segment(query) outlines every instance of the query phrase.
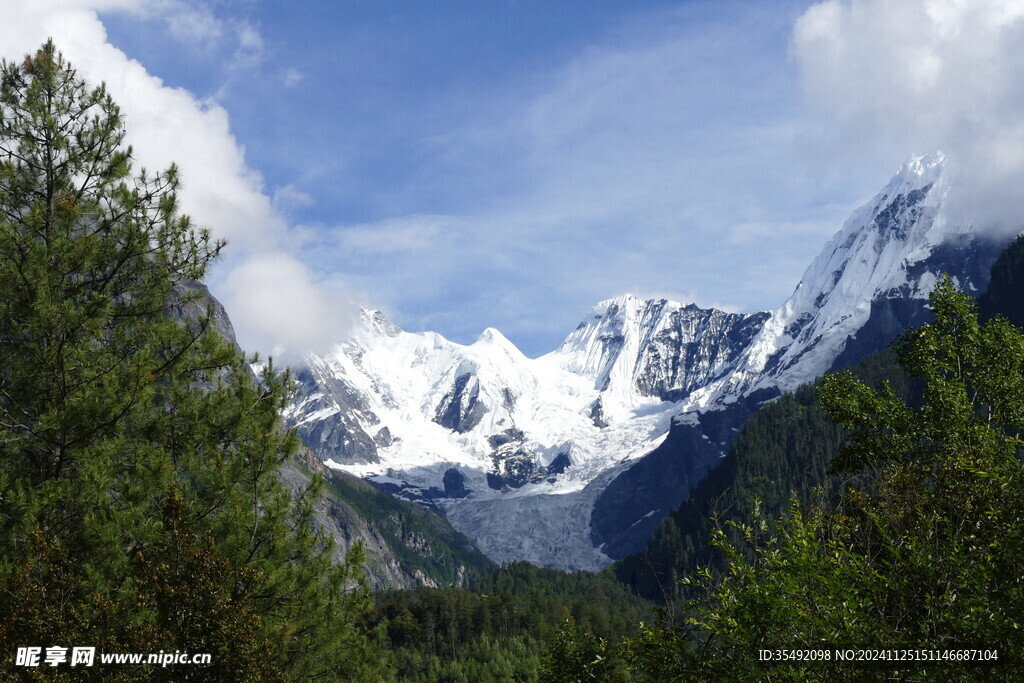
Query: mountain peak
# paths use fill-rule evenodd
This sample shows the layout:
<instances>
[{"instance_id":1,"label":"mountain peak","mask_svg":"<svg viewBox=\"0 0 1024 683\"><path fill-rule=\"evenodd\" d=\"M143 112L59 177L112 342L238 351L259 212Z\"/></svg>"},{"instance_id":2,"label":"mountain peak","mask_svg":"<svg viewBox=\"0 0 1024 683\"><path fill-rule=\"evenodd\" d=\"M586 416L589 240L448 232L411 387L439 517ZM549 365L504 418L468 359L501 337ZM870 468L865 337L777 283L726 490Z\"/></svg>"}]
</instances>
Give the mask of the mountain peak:
<instances>
[{"instance_id":1,"label":"mountain peak","mask_svg":"<svg viewBox=\"0 0 1024 683\"><path fill-rule=\"evenodd\" d=\"M892 198L901 194L905 195L916 190L922 191L935 185L942 179L946 161L945 156L940 150L925 154L915 155L902 165L887 185L875 198L878 204L884 203Z\"/></svg>"},{"instance_id":2,"label":"mountain peak","mask_svg":"<svg viewBox=\"0 0 1024 683\"><path fill-rule=\"evenodd\" d=\"M377 309L372 309L360 308L359 319L360 326L365 330L373 334L394 337L402 332L401 328L395 325L387 319L383 312Z\"/></svg>"},{"instance_id":3,"label":"mountain peak","mask_svg":"<svg viewBox=\"0 0 1024 683\"><path fill-rule=\"evenodd\" d=\"M498 341L507 341L503 334L500 331L493 327L487 327L478 337L476 341L479 342L492 343Z\"/></svg>"},{"instance_id":4,"label":"mountain peak","mask_svg":"<svg viewBox=\"0 0 1024 683\"><path fill-rule=\"evenodd\" d=\"M598 317L615 316L619 315L624 311L635 309L643 305L644 301L630 293L625 293L614 297L601 301L592 308L592 313L594 317Z\"/></svg>"},{"instance_id":5,"label":"mountain peak","mask_svg":"<svg viewBox=\"0 0 1024 683\"><path fill-rule=\"evenodd\" d=\"M923 298L936 275L923 273L925 260L954 233L952 227L941 213L947 186L943 171L945 156L939 151L910 158L876 196L856 210L810 264L790 299L774 313L753 346L746 365L726 393L745 393L753 387L791 389L827 371L850 338L867 323L874 301L896 298ZM747 377L759 376L755 383L747 384Z\"/></svg>"},{"instance_id":6,"label":"mountain peak","mask_svg":"<svg viewBox=\"0 0 1024 683\"><path fill-rule=\"evenodd\" d=\"M943 152L938 150L924 154L915 155L902 165L896 176L912 174L920 177L924 177L939 172L945 163L945 156Z\"/></svg>"},{"instance_id":7,"label":"mountain peak","mask_svg":"<svg viewBox=\"0 0 1024 683\"><path fill-rule=\"evenodd\" d=\"M487 327L479 336L471 346L483 345L497 347L513 353L518 356L522 355L518 348L497 329L493 327Z\"/></svg>"}]
</instances>

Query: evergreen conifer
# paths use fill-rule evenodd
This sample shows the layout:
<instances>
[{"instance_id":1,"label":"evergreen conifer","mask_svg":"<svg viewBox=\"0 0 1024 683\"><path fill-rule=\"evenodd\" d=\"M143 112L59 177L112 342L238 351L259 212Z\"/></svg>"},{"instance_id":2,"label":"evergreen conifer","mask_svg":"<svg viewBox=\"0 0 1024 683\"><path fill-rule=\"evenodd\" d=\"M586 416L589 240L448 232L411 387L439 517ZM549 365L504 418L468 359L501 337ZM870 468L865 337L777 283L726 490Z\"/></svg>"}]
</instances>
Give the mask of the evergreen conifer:
<instances>
[{"instance_id":1,"label":"evergreen conifer","mask_svg":"<svg viewBox=\"0 0 1024 683\"><path fill-rule=\"evenodd\" d=\"M223 245L177 210L178 170L173 166L161 173L134 172L120 111L103 86L90 88L49 41L25 60L0 64L0 653L7 671L27 678L40 672L13 666L16 647L97 647L95 667L59 668L47 672L73 680L332 680L373 677L373 658L357 620L369 606L356 555L340 566L330 566L329 542L311 524L316 486L297 498L278 480L277 469L298 448L295 436L282 428L278 417L290 394L290 379L268 364L258 378L233 342L217 333L213 310L199 281ZM211 666L101 667L99 652L160 652L211 653Z\"/></svg>"}]
</instances>

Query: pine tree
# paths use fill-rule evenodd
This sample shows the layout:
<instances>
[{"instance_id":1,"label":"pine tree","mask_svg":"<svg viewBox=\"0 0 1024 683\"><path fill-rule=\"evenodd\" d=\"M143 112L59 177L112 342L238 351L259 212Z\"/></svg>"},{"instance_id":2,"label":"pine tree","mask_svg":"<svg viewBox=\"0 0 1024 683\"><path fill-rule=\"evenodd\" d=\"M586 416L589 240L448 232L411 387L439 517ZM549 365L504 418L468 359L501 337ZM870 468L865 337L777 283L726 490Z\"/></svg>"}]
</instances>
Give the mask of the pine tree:
<instances>
[{"instance_id":1,"label":"pine tree","mask_svg":"<svg viewBox=\"0 0 1024 683\"><path fill-rule=\"evenodd\" d=\"M329 544L311 525L317 484L296 499L277 478L278 467L298 446L294 435L281 428L278 415L290 395L290 379L269 364L258 378L250 372L250 359L218 334L200 280L223 246L178 211L179 177L174 166L161 173L134 172L120 112L103 86L89 88L50 42L21 62L0 64L0 650L9 658L17 646L94 645L102 651L210 651L223 665L218 680L331 679L372 676L372 658L357 619L369 605L355 557L332 568ZM199 675L171 667L163 672L118 670L120 679ZM90 670L97 679L114 680L115 672ZM243 662L257 651L264 660Z\"/></svg>"},{"instance_id":2,"label":"pine tree","mask_svg":"<svg viewBox=\"0 0 1024 683\"><path fill-rule=\"evenodd\" d=\"M539 680L543 683L583 683L589 681L609 681L622 679L622 673L616 670L617 662L612 659L607 642L579 626L571 616L566 616L563 620L560 628L546 648Z\"/></svg>"}]
</instances>

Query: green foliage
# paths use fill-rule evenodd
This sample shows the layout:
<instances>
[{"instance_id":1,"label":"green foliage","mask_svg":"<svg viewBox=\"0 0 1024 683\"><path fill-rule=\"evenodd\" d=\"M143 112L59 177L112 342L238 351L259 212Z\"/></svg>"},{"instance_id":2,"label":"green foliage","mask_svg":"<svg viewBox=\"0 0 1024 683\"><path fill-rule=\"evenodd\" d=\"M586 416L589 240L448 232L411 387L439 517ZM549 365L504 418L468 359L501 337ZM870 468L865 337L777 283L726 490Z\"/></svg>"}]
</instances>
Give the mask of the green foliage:
<instances>
[{"instance_id":1,"label":"green foliage","mask_svg":"<svg viewBox=\"0 0 1024 683\"><path fill-rule=\"evenodd\" d=\"M570 670L568 662L578 662L594 654L585 664L593 663L599 653L603 662L588 669L596 674L626 675L621 661L616 655L613 645L635 630L637 622L651 619L653 605L632 595L629 589L605 574L574 573L538 568L523 561L505 566L479 580L471 589L423 589L379 593L372 625L383 633L393 652L396 677L412 681L463 680L477 681L538 680L544 666ZM581 642L576 644L574 634L580 634Z\"/></svg>"},{"instance_id":2,"label":"green foliage","mask_svg":"<svg viewBox=\"0 0 1024 683\"><path fill-rule=\"evenodd\" d=\"M696 665L704 676L735 679L757 678L798 679L824 675L836 679L861 680L865 669L849 664L758 666L755 653L761 648L813 648L828 645L927 648L983 647L998 649L1001 670L1020 668L1024 643L1020 621L1024 611L1024 527L1019 523L1024 513L1019 436L1024 425L1024 335L1001 317L980 325L973 302L944 279L930 297L936 321L904 335L895 347L902 366L924 383L920 406L907 405L888 384L874 390L847 372L825 376L820 402L850 434L833 466L837 472L860 475L856 485L845 489L837 504L809 507L794 502L789 516L767 542L763 540L768 523L756 517L753 525L737 525L745 545L737 545L719 531L714 542L726 558L724 574L707 570L689 580L707 592L707 601L694 607L689 637L703 644ZM894 677L976 680L982 665L951 662L933 666L891 665L885 673ZM658 654L677 645L670 638L641 638L637 648Z\"/></svg>"},{"instance_id":3,"label":"green foliage","mask_svg":"<svg viewBox=\"0 0 1024 683\"><path fill-rule=\"evenodd\" d=\"M4 62L0 70L0 649L11 654L16 646L89 645L115 652L210 649L225 680L277 680L373 676L367 640L355 622L369 604L354 556L340 566L330 567L329 542L313 529L310 503L318 485L296 500L278 480L278 466L297 448L295 436L281 429L278 414L289 398L290 380L269 366L257 379L242 353L215 332L211 309L201 315L203 289L195 284L222 246L177 211L177 171L134 175L120 114L103 87L88 88L50 42L19 64ZM101 680L172 678L182 672L141 669L113 672L97 667L88 673Z\"/></svg>"},{"instance_id":4,"label":"green foliage","mask_svg":"<svg viewBox=\"0 0 1024 683\"><path fill-rule=\"evenodd\" d=\"M624 672L617 671L617 661L612 658L607 641L592 634L586 629L580 627L573 618L567 617L547 648L539 678L540 683L581 683L607 681L620 679Z\"/></svg>"},{"instance_id":5,"label":"green foliage","mask_svg":"<svg viewBox=\"0 0 1024 683\"><path fill-rule=\"evenodd\" d=\"M625 662L633 680L656 683L664 681L693 680L716 680L707 673L707 667L703 665L705 660L695 655L697 648L689 633L684 629L672 626L660 626L641 623L637 634L620 644L618 656Z\"/></svg>"},{"instance_id":6,"label":"green foliage","mask_svg":"<svg viewBox=\"0 0 1024 683\"><path fill-rule=\"evenodd\" d=\"M1024 327L1024 236L1018 236L998 257L992 268L989 286L984 294L978 300L980 318L986 320L1001 314L1017 327Z\"/></svg>"},{"instance_id":7,"label":"green foliage","mask_svg":"<svg viewBox=\"0 0 1024 683\"><path fill-rule=\"evenodd\" d=\"M787 513L793 495L806 504L812 501L817 488L830 495L836 492L847 476L829 476L829 463L838 455L845 432L818 402L820 382L805 385L767 405L745 423L722 463L695 488L686 502L664 520L640 553L616 563L612 570L616 576L646 598L666 603L679 603L690 593L687 586L679 584L681 578L703 566L721 567L723 557L712 543L714 532L722 529L734 542L742 539L730 524L751 525L754 521L754 502L759 500L761 516L771 522ZM899 365L895 353L888 350L864 358L851 372L868 386L880 386L888 380L898 396L912 402L920 389Z\"/></svg>"}]
</instances>

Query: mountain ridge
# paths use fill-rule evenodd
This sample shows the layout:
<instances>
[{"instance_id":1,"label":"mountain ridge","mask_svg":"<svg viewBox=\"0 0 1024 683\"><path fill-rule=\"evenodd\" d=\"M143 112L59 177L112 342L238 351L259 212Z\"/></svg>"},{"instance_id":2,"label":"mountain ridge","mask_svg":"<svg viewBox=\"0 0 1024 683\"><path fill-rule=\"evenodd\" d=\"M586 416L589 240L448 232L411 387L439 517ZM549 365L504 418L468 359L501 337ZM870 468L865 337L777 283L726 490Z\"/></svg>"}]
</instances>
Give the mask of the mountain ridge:
<instances>
[{"instance_id":1,"label":"mountain ridge","mask_svg":"<svg viewBox=\"0 0 1024 683\"><path fill-rule=\"evenodd\" d=\"M997 249L967 227L948 224L941 210L949 189L940 153L913 158L874 198L852 214L809 267L787 302L773 311L734 314L661 299L642 300L627 294L598 302L555 351L529 359L499 332L490 327L471 345L458 345L435 333L407 333L369 310L354 335L323 356L311 356L299 377L300 395L284 416L327 464L362 477L398 495L438 508L495 561L521 560L569 569L596 569L633 550L722 456L736 430L763 402L816 377L859 347L876 345L888 330L916 320L939 273L950 270L967 290L978 290Z\"/></svg>"}]
</instances>

